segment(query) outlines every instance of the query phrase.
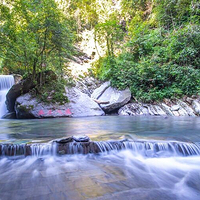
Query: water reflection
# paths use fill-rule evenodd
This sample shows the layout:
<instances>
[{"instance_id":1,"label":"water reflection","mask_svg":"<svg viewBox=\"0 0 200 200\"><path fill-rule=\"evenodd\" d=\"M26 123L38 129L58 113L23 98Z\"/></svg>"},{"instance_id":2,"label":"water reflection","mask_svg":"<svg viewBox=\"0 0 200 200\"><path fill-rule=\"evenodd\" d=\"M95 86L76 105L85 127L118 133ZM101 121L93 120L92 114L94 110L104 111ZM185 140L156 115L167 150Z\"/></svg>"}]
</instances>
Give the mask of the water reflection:
<instances>
[{"instance_id":1,"label":"water reflection","mask_svg":"<svg viewBox=\"0 0 200 200\"><path fill-rule=\"evenodd\" d=\"M196 117L170 117L166 118L162 117L131 117L109 116L103 117L74 118L50 119L21 120L0 120L0 141L9 141L7 140L19 142L21 140L30 141L34 140L47 141L57 138L70 136L75 135L83 134L87 135L94 140L113 140L125 138L130 138L134 139L138 138L149 139L168 139L173 140L192 141L199 142L200 128L200 118Z\"/></svg>"}]
</instances>

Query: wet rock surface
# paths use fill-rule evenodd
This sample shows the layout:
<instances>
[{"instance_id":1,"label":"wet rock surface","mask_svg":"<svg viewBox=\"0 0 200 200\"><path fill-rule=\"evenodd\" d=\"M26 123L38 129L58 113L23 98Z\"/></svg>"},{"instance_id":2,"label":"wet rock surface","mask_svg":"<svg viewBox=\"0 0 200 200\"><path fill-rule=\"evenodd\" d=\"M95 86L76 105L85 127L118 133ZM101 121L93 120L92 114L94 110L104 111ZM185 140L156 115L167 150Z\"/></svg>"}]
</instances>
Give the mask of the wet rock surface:
<instances>
[{"instance_id":1,"label":"wet rock surface","mask_svg":"<svg viewBox=\"0 0 200 200\"><path fill-rule=\"evenodd\" d=\"M110 200L114 199L119 200L172 200L199 200L199 178L198 180L199 169L193 168L187 163L181 163L181 161L175 158L161 160L154 158L150 160L143 159L139 159L129 152L126 152L130 154L111 154L111 156L98 156L88 159L84 156L78 157L69 157L61 156L57 158L53 157L41 159L33 158L17 159L13 161L5 159L0 164L0 183L1 199L6 200L20 200L24 199L31 200L63 200ZM163 165L163 161L165 161L170 166ZM181 189L177 188L181 184Z\"/></svg>"},{"instance_id":2,"label":"wet rock surface","mask_svg":"<svg viewBox=\"0 0 200 200\"><path fill-rule=\"evenodd\" d=\"M62 143L77 142L89 142L90 140L90 138L88 136L84 135L76 135L78 136L74 136L66 138L56 140L53 142Z\"/></svg>"},{"instance_id":3,"label":"wet rock surface","mask_svg":"<svg viewBox=\"0 0 200 200\"><path fill-rule=\"evenodd\" d=\"M33 156L57 155L72 154L90 154L90 153L94 154L106 152L125 150L130 150L138 153L143 156L148 157L158 157L176 155L183 156L200 155L200 145L193 143L189 142L167 141L158 140L153 141L137 140L127 140L129 139L114 141L116 140L110 141L90 141L90 138L87 136L70 136L72 137L58 139L53 141L50 143L44 143L22 144L0 144L0 155L9 156L23 155L26 156L32 155Z\"/></svg>"},{"instance_id":4,"label":"wet rock surface","mask_svg":"<svg viewBox=\"0 0 200 200\"><path fill-rule=\"evenodd\" d=\"M14 112L8 112L10 113L7 113L1 117L4 119L15 119L16 117L16 113Z\"/></svg>"}]
</instances>

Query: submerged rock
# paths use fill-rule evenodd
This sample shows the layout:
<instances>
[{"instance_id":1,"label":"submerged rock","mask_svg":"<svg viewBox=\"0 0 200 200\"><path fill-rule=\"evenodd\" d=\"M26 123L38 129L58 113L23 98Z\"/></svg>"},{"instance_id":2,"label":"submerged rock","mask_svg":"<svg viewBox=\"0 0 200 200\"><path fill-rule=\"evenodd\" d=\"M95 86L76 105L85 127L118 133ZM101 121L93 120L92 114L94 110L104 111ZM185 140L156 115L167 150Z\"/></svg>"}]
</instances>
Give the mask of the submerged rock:
<instances>
[{"instance_id":1,"label":"submerged rock","mask_svg":"<svg viewBox=\"0 0 200 200\"><path fill-rule=\"evenodd\" d=\"M74 136L62 139L56 140L53 142L62 143L77 142L89 142L90 140L90 138L89 137L85 135L81 135L81 137L79 134L78 136Z\"/></svg>"},{"instance_id":2,"label":"submerged rock","mask_svg":"<svg viewBox=\"0 0 200 200\"><path fill-rule=\"evenodd\" d=\"M77 142L89 142L90 140L91 139L87 136L85 135L79 135L77 136L73 136L73 140Z\"/></svg>"}]
</instances>

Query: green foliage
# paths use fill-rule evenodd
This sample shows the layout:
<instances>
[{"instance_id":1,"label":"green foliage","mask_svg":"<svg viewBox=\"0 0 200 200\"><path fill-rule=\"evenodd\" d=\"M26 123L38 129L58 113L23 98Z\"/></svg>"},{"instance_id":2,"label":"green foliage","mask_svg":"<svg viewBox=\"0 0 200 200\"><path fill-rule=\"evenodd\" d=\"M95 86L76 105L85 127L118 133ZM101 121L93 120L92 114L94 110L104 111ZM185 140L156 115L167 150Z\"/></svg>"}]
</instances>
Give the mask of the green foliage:
<instances>
[{"instance_id":1,"label":"green foliage","mask_svg":"<svg viewBox=\"0 0 200 200\"><path fill-rule=\"evenodd\" d=\"M72 43L73 41L73 36L68 25L68 21L56 4L54 0L41 0L43 1L33 0L29 1L25 0L17 0L13 1L5 1L7 4L0 5L1 15L0 21L1 25L0 38L1 48L0 55L3 59L3 67L8 69L12 73L18 73L22 74L25 72L32 73L34 77L36 72L46 70L46 69L61 70L66 58L70 56L73 49Z\"/></svg>"},{"instance_id":2,"label":"green foliage","mask_svg":"<svg viewBox=\"0 0 200 200\"><path fill-rule=\"evenodd\" d=\"M125 51L117 57L107 57L99 60L96 64L94 70L97 76L104 80L110 79L113 86L122 89L129 87L134 97L145 102L157 101L166 98L182 97L184 95L200 94L200 35L199 12L196 8L200 5L195 1L184 0L176 1L158 1L156 0L152 2L146 1L122 1L123 5L128 6L123 8L123 14L129 22L127 28L129 33L128 40L125 46Z\"/></svg>"},{"instance_id":3,"label":"green foliage","mask_svg":"<svg viewBox=\"0 0 200 200\"><path fill-rule=\"evenodd\" d=\"M67 0L63 1L47 0L18 0L12 1L8 0L4 0L0 7L0 72L5 74L10 73L17 73L27 76L32 72L33 78L36 73L50 69L63 76L63 69L67 71L66 65L67 59L74 55L73 43L75 40L75 35L80 36L81 31L88 29L94 29L94 37L96 48L98 43L101 47L105 47L105 56L94 63L93 70L96 76L103 80L111 80L112 85L121 89L129 87L136 98L145 101L154 101L172 97L180 97L184 95L191 95L199 93L200 85L200 5L198 0L129 0L122 0L120 6L118 5L119 1L107 0ZM35 88L35 93L39 94L41 100L49 102L49 100L62 103L68 100L63 96L63 83L61 80L57 82L51 81L44 87L40 86L44 77L41 76L37 88ZM76 37L77 41L80 41L81 37ZM122 47L122 43L127 43L123 46Z\"/></svg>"},{"instance_id":4,"label":"green foliage","mask_svg":"<svg viewBox=\"0 0 200 200\"><path fill-rule=\"evenodd\" d=\"M67 84L66 80L62 79L57 79L59 80L49 80L45 86L40 86L38 83L37 85L33 90L32 88L31 94L32 96L37 98L41 101L48 104L49 103L57 103L61 105L66 103L69 102L69 101L65 93L65 87Z\"/></svg>"},{"instance_id":5,"label":"green foliage","mask_svg":"<svg viewBox=\"0 0 200 200\"><path fill-rule=\"evenodd\" d=\"M98 23L95 27L95 34L96 38L95 38L100 44L105 42L106 44L106 52L109 57L110 57L114 56L114 52L116 45L117 47L117 42L122 41L123 39L124 32L123 32L122 28L119 24L116 19L111 19L102 23Z\"/></svg>"}]
</instances>

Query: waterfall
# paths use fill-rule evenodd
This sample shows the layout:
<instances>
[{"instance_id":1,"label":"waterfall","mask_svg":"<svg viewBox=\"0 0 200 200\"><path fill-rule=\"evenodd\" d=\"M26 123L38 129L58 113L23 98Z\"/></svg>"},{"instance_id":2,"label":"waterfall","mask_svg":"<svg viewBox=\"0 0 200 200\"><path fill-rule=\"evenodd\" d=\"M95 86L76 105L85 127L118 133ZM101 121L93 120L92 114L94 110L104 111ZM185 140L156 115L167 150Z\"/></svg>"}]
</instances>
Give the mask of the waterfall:
<instances>
[{"instance_id":1,"label":"waterfall","mask_svg":"<svg viewBox=\"0 0 200 200\"><path fill-rule=\"evenodd\" d=\"M191 156L200 155L200 144L198 143L183 142L173 141L98 141L100 142L92 141L88 142L69 142L60 144L55 142L44 143L34 144L0 144L0 156L11 156L22 155L26 156L30 155L39 157L46 155L54 155L52 156L67 154L72 154L107 153L114 151L129 150L145 157L158 157L181 156Z\"/></svg>"},{"instance_id":2,"label":"waterfall","mask_svg":"<svg viewBox=\"0 0 200 200\"><path fill-rule=\"evenodd\" d=\"M6 95L14 83L14 77L11 75L0 75L0 119L5 113L6 115L7 110L5 102L6 100Z\"/></svg>"}]
</instances>

